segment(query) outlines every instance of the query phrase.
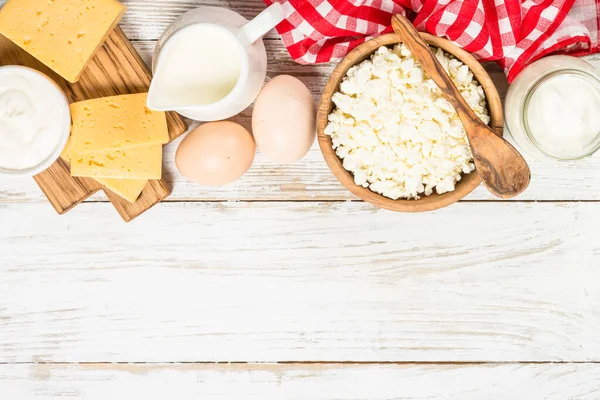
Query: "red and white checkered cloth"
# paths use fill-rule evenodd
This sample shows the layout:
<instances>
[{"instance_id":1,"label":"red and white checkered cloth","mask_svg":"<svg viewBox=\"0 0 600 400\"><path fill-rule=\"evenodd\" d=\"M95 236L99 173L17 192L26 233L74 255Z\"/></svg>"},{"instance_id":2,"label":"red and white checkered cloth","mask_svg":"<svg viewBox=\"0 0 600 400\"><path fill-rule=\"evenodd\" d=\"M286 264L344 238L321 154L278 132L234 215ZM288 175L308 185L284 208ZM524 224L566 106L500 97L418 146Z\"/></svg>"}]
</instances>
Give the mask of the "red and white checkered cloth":
<instances>
[{"instance_id":1,"label":"red and white checkered cloth","mask_svg":"<svg viewBox=\"0 0 600 400\"><path fill-rule=\"evenodd\" d=\"M505 70L510 82L530 62L550 53L567 52L576 55L590 54L599 51L599 38L600 0L482 0L264 0L267 5L276 1L282 3L287 17L277 28L293 59L302 64L327 62L340 59L352 49L371 37L390 32L391 15L400 13L410 18L418 30L446 38L475 55L482 61L497 61Z\"/></svg>"}]
</instances>

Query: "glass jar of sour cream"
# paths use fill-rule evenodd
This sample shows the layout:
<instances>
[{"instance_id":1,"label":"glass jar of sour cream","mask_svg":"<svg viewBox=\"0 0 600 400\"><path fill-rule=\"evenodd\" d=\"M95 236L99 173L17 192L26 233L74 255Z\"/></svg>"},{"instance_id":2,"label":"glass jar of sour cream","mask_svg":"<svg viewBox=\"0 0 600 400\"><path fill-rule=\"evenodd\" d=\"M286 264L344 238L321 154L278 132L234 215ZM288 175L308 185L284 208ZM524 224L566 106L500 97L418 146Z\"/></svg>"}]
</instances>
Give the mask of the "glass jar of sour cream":
<instances>
[{"instance_id":1,"label":"glass jar of sour cream","mask_svg":"<svg viewBox=\"0 0 600 400\"><path fill-rule=\"evenodd\" d=\"M594 67L585 61L574 57L561 55L543 58L526 67L517 77L509 88L506 99L506 123L509 133L520 148L533 157L541 159L573 160L589 156L600 149L600 76Z\"/></svg>"}]
</instances>

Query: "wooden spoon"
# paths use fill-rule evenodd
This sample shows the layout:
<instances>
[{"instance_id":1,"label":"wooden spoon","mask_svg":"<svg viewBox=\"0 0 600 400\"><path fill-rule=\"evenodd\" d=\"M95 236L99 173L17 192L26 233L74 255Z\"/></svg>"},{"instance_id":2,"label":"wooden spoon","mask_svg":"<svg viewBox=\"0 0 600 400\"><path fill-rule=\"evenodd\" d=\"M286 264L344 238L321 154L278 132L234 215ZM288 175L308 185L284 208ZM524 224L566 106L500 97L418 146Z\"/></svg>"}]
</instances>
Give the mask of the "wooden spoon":
<instances>
[{"instance_id":1,"label":"wooden spoon","mask_svg":"<svg viewBox=\"0 0 600 400\"><path fill-rule=\"evenodd\" d=\"M529 166L519 152L509 143L501 137L497 135L483 122L479 118L466 102L429 47L408 19L400 15L395 15L392 20L393 27L396 33L400 35L413 56L421 65L423 69L433 80L442 91L447 100L453 105L465 129L473 153L476 170L487 188L494 195L500 198L512 198L523 192L529 185L531 177Z\"/></svg>"}]
</instances>

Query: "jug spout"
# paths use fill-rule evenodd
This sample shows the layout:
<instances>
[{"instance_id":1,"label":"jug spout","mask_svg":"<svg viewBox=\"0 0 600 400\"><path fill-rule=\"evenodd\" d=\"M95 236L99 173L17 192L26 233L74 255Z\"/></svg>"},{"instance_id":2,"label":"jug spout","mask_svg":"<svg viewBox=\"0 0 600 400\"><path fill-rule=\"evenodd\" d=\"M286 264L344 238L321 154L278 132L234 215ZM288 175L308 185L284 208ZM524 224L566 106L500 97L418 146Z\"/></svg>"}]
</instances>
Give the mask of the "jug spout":
<instances>
[{"instance_id":1,"label":"jug spout","mask_svg":"<svg viewBox=\"0 0 600 400\"><path fill-rule=\"evenodd\" d=\"M147 100L147 107L152 110L159 111L175 111L178 105L174 104L168 104L168 102L165 102L160 90L158 82L159 82L155 73L155 77L152 81L149 90Z\"/></svg>"},{"instance_id":2,"label":"jug spout","mask_svg":"<svg viewBox=\"0 0 600 400\"><path fill-rule=\"evenodd\" d=\"M169 65L174 60L163 59L159 59L158 64L149 88L147 100L147 105L151 110L160 111L174 111L178 112L183 109L200 107L205 104L210 104L212 99L205 102L207 96L197 96L201 90L195 90L194 74L184 73L184 71L175 70Z\"/></svg>"},{"instance_id":3,"label":"jug spout","mask_svg":"<svg viewBox=\"0 0 600 400\"><path fill-rule=\"evenodd\" d=\"M185 105L179 104L169 94L169 89L163 78L161 74L160 68L157 68L149 88L147 100L147 107L152 110L159 111L176 111L186 106Z\"/></svg>"}]
</instances>

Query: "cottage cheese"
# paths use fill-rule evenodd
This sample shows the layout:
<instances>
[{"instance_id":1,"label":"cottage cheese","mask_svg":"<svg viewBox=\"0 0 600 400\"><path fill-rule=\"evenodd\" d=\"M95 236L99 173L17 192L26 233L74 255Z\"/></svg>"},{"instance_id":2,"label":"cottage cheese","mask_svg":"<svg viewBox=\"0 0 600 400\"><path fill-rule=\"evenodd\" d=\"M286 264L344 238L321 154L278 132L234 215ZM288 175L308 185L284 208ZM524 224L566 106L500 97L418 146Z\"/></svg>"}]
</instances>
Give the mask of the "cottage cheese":
<instances>
[{"instance_id":1,"label":"cottage cheese","mask_svg":"<svg viewBox=\"0 0 600 400\"><path fill-rule=\"evenodd\" d=\"M472 172L475 168L466 133L454 108L443 96L441 91L415 60L404 44L392 48L381 47L371 58L351 68L333 97L336 108L328 117L329 121L324 133L330 135L337 154L343 161L344 168L353 174L355 183L392 199L418 199L422 195L430 196L434 191L440 194L452 191L462 175ZM473 76L467 65L438 49L435 55L450 76L469 105L486 124L490 121L483 89Z\"/></svg>"}]
</instances>

